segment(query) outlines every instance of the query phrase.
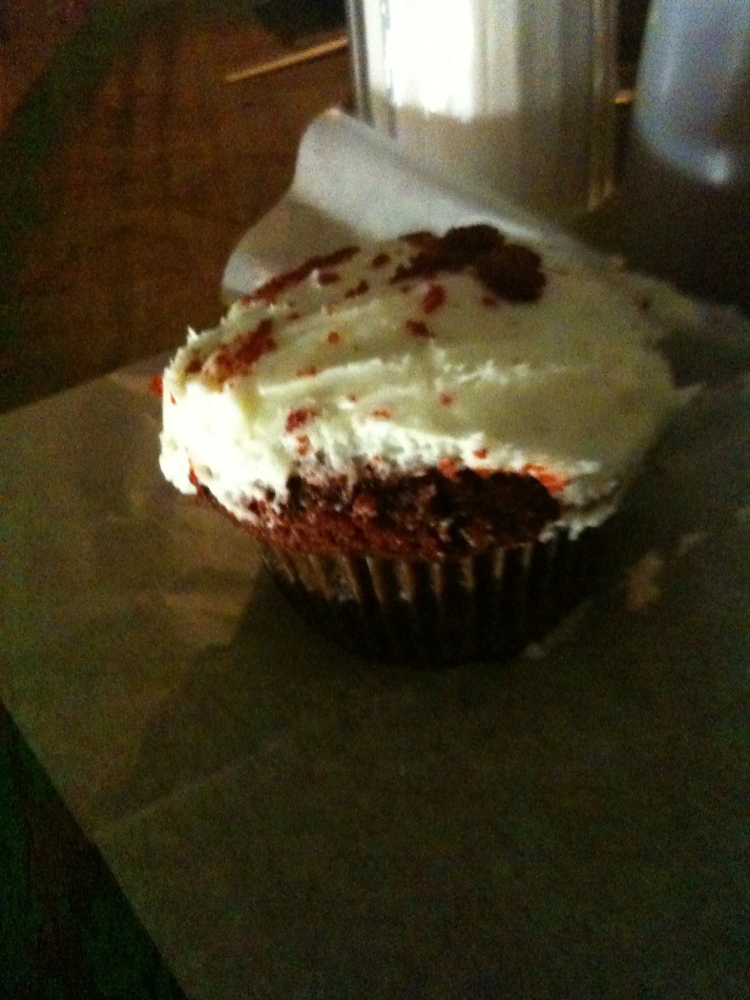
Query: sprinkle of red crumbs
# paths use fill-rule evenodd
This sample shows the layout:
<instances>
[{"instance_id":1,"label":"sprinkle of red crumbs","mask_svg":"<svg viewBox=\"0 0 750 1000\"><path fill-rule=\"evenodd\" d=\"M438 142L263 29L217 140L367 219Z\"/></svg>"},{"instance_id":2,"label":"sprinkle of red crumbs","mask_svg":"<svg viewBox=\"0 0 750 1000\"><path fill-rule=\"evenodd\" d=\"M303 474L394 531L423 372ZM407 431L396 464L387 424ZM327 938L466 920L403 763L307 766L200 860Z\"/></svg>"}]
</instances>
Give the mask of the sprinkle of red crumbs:
<instances>
[{"instance_id":1,"label":"sprinkle of red crumbs","mask_svg":"<svg viewBox=\"0 0 750 1000\"><path fill-rule=\"evenodd\" d=\"M332 345L338 345L341 340L341 334L337 331L332 331L328 333L327 339L328 343Z\"/></svg>"},{"instance_id":2,"label":"sprinkle of red crumbs","mask_svg":"<svg viewBox=\"0 0 750 1000\"><path fill-rule=\"evenodd\" d=\"M318 370L316 366L312 365L300 369L296 371L296 377L302 378L305 377L310 377L316 375Z\"/></svg>"},{"instance_id":3,"label":"sprinkle of red crumbs","mask_svg":"<svg viewBox=\"0 0 750 1000\"><path fill-rule=\"evenodd\" d=\"M369 289L369 283L363 278L357 285L347 290L344 295L344 298L352 298L366 293Z\"/></svg>"},{"instance_id":4,"label":"sprinkle of red crumbs","mask_svg":"<svg viewBox=\"0 0 750 1000\"><path fill-rule=\"evenodd\" d=\"M229 343L222 346L214 357L214 364L220 379L225 380L250 370L263 354L276 350L277 344L270 335L270 331L273 325L272 319L264 317L254 329L242 334Z\"/></svg>"},{"instance_id":5,"label":"sprinkle of red crumbs","mask_svg":"<svg viewBox=\"0 0 750 1000\"><path fill-rule=\"evenodd\" d=\"M199 481L196 475L194 470L191 465L189 469L189 481L196 489L199 485Z\"/></svg>"},{"instance_id":6,"label":"sprinkle of red crumbs","mask_svg":"<svg viewBox=\"0 0 750 1000\"><path fill-rule=\"evenodd\" d=\"M445 288L441 285L436 283L429 286L422 300L422 309L426 314L430 314L440 307L445 302L446 296Z\"/></svg>"},{"instance_id":7,"label":"sprinkle of red crumbs","mask_svg":"<svg viewBox=\"0 0 750 1000\"><path fill-rule=\"evenodd\" d=\"M456 460L448 458L441 458L438 462L438 468L442 474L451 479L456 479L459 471L459 465Z\"/></svg>"},{"instance_id":8,"label":"sprinkle of red crumbs","mask_svg":"<svg viewBox=\"0 0 750 1000\"><path fill-rule=\"evenodd\" d=\"M526 474L534 477L547 489L549 493L555 493L562 492L567 484L569 483L569 479L557 475L537 464L527 464L521 471Z\"/></svg>"},{"instance_id":9,"label":"sprinkle of red crumbs","mask_svg":"<svg viewBox=\"0 0 750 1000\"><path fill-rule=\"evenodd\" d=\"M390 419L391 415L391 410L388 408L384 408L376 410L372 413L373 418L385 420L386 419Z\"/></svg>"},{"instance_id":10,"label":"sprinkle of red crumbs","mask_svg":"<svg viewBox=\"0 0 750 1000\"><path fill-rule=\"evenodd\" d=\"M310 445L309 438L305 435L300 435L297 439L298 442L297 451L300 456L305 456L309 450Z\"/></svg>"},{"instance_id":11,"label":"sprinkle of red crumbs","mask_svg":"<svg viewBox=\"0 0 750 1000\"><path fill-rule=\"evenodd\" d=\"M476 450L472 453L479 459L486 459L488 452L486 448L482 448Z\"/></svg>"},{"instance_id":12,"label":"sprinkle of red crumbs","mask_svg":"<svg viewBox=\"0 0 750 1000\"><path fill-rule=\"evenodd\" d=\"M264 317L254 329L243 336L234 352L234 356L238 365L244 367L250 367L264 354L276 349L276 344L270 336L270 331L273 325L272 319Z\"/></svg>"},{"instance_id":13,"label":"sprinkle of red crumbs","mask_svg":"<svg viewBox=\"0 0 750 1000\"><path fill-rule=\"evenodd\" d=\"M163 393L163 383L162 376L158 375L155 375L151 377L149 385L149 390L153 396L161 397Z\"/></svg>"},{"instance_id":14,"label":"sprinkle of red crumbs","mask_svg":"<svg viewBox=\"0 0 750 1000\"><path fill-rule=\"evenodd\" d=\"M174 396L170 394L170 402L173 406L174 405L176 404L176 400Z\"/></svg>"},{"instance_id":15,"label":"sprinkle of red crumbs","mask_svg":"<svg viewBox=\"0 0 750 1000\"><path fill-rule=\"evenodd\" d=\"M285 426L285 431L290 434L302 427L310 419L319 415L320 411L317 407L304 407L290 411L287 418Z\"/></svg>"},{"instance_id":16,"label":"sprinkle of red crumbs","mask_svg":"<svg viewBox=\"0 0 750 1000\"><path fill-rule=\"evenodd\" d=\"M260 300L270 302L274 301L284 290L291 286L299 284L311 275L313 271L332 268L348 260L358 252L359 246L348 246L325 256L311 258L297 268L271 279L246 298L246 303Z\"/></svg>"},{"instance_id":17,"label":"sprinkle of red crumbs","mask_svg":"<svg viewBox=\"0 0 750 1000\"><path fill-rule=\"evenodd\" d=\"M348 399L354 404L357 400L357 396L354 394L349 394Z\"/></svg>"},{"instance_id":18,"label":"sprinkle of red crumbs","mask_svg":"<svg viewBox=\"0 0 750 1000\"><path fill-rule=\"evenodd\" d=\"M404 322L408 332L415 336L427 338L434 337L434 334L430 331L428 327L424 322L419 320L408 319Z\"/></svg>"},{"instance_id":19,"label":"sprinkle of red crumbs","mask_svg":"<svg viewBox=\"0 0 750 1000\"><path fill-rule=\"evenodd\" d=\"M441 405L445 406L449 406L453 404L455 397L450 393L443 393L440 398Z\"/></svg>"},{"instance_id":20,"label":"sprinkle of red crumbs","mask_svg":"<svg viewBox=\"0 0 750 1000\"><path fill-rule=\"evenodd\" d=\"M381 252L374 257L371 262L371 266L377 269L387 265L390 262L391 258L389 254L384 252Z\"/></svg>"}]
</instances>

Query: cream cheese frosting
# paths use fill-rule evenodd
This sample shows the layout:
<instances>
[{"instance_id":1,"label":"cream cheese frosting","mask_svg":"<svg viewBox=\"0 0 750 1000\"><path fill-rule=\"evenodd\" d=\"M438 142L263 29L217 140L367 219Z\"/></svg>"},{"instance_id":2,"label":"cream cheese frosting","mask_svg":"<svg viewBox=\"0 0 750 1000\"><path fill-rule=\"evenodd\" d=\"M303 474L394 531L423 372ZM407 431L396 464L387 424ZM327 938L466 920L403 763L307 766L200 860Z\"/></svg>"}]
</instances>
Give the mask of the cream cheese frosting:
<instances>
[{"instance_id":1,"label":"cream cheese frosting","mask_svg":"<svg viewBox=\"0 0 750 1000\"><path fill-rule=\"evenodd\" d=\"M654 347L661 331L626 288L599 272L543 261L537 275L543 287L524 297L492 288L470 265L448 270L413 267L425 239L414 235L372 246L346 249L276 281L233 305L218 327L199 334L192 332L163 375L163 426L160 463L165 477L184 493L194 493L199 482L237 518L248 518L247 501L255 497L283 504L289 477L355 476L365 463L390 472L416 472L428 467L520 472L536 476L561 502L564 520L575 529L609 515L621 490L678 400L667 364Z\"/></svg>"}]
</instances>

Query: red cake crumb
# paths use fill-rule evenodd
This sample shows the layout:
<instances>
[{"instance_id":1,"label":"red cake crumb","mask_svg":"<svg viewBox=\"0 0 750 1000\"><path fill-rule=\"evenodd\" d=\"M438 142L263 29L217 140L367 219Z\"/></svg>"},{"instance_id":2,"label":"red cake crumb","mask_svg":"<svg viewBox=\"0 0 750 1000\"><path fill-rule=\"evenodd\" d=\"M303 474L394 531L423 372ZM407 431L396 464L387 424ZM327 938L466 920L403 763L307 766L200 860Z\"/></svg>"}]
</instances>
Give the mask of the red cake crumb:
<instances>
[{"instance_id":1,"label":"red cake crumb","mask_svg":"<svg viewBox=\"0 0 750 1000\"><path fill-rule=\"evenodd\" d=\"M308 377L316 375L318 370L315 365L311 365L304 368L298 369L295 374L298 378Z\"/></svg>"},{"instance_id":2,"label":"red cake crumb","mask_svg":"<svg viewBox=\"0 0 750 1000\"><path fill-rule=\"evenodd\" d=\"M413 278L431 278L441 272L456 273L469 268L492 293L513 302L532 302L540 296L546 280L541 267L541 258L537 253L523 246L506 242L505 237L491 226L479 224L451 229L441 238L431 234L419 234L419 240L413 243L419 251L410 261L397 267L391 281L396 283Z\"/></svg>"},{"instance_id":3,"label":"red cake crumb","mask_svg":"<svg viewBox=\"0 0 750 1000\"><path fill-rule=\"evenodd\" d=\"M372 416L377 419L390 419L392 414L390 408L381 408L373 411Z\"/></svg>"},{"instance_id":4,"label":"red cake crumb","mask_svg":"<svg viewBox=\"0 0 750 1000\"><path fill-rule=\"evenodd\" d=\"M436 283L429 286L422 300L422 309L426 314L430 314L440 307L445 302L446 296L445 288L441 285Z\"/></svg>"},{"instance_id":5,"label":"red cake crumb","mask_svg":"<svg viewBox=\"0 0 750 1000\"><path fill-rule=\"evenodd\" d=\"M305 435L300 435L297 439L298 442L297 451L299 455L304 457L307 453L310 445L309 438Z\"/></svg>"},{"instance_id":6,"label":"red cake crumb","mask_svg":"<svg viewBox=\"0 0 750 1000\"><path fill-rule=\"evenodd\" d=\"M441 458L438 462L438 468L443 475L451 479L457 478L459 470L459 465L456 460L448 458Z\"/></svg>"},{"instance_id":7,"label":"red cake crumb","mask_svg":"<svg viewBox=\"0 0 750 1000\"><path fill-rule=\"evenodd\" d=\"M432 244L437 238L432 232L425 230L420 230L401 236L400 239L416 247L421 247Z\"/></svg>"},{"instance_id":8,"label":"red cake crumb","mask_svg":"<svg viewBox=\"0 0 750 1000\"><path fill-rule=\"evenodd\" d=\"M377 517L378 509L377 498L371 495L366 494L355 497L352 502L352 512L355 517L365 521L369 521Z\"/></svg>"},{"instance_id":9,"label":"red cake crumb","mask_svg":"<svg viewBox=\"0 0 750 1000\"><path fill-rule=\"evenodd\" d=\"M411 319L406 319L405 325L409 333L415 336L430 338L434 337L434 333L431 332L428 327L423 321Z\"/></svg>"},{"instance_id":10,"label":"red cake crumb","mask_svg":"<svg viewBox=\"0 0 750 1000\"><path fill-rule=\"evenodd\" d=\"M363 278L358 284L345 292L344 297L347 298L352 298L366 293L369 289L369 283Z\"/></svg>"},{"instance_id":11,"label":"red cake crumb","mask_svg":"<svg viewBox=\"0 0 750 1000\"><path fill-rule=\"evenodd\" d=\"M535 464L527 464L522 470L523 473L534 477L551 493L562 492L569 481L566 477L559 476L545 469L543 466Z\"/></svg>"},{"instance_id":12,"label":"red cake crumb","mask_svg":"<svg viewBox=\"0 0 750 1000\"><path fill-rule=\"evenodd\" d=\"M328 343L332 345L338 345L341 340L341 334L337 331L332 331L328 333L327 339Z\"/></svg>"},{"instance_id":13,"label":"red cake crumb","mask_svg":"<svg viewBox=\"0 0 750 1000\"><path fill-rule=\"evenodd\" d=\"M270 334L273 324L272 318L263 318L255 328L240 335L227 344L223 345L217 352L213 360L218 376L222 381L249 371L262 355L276 350L277 346Z\"/></svg>"},{"instance_id":14,"label":"red cake crumb","mask_svg":"<svg viewBox=\"0 0 750 1000\"><path fill-rule=\"evenodd\" d=\"M264 355L276 350L276 342L271 335L272 319L262 319L255 328L239 335L227 344L223 344L213 357L213 362L218 378L223 381L250 371L256 361ZM194 358L184 371L191 375L202 370L204 363L200 358Z\"/></svg>"},{"instance_id":15,"label":"red cake crumb","mask_svg":"<svg viewBox=\"0 0 750 1000\"><path fill-rule=\"evenodd\" d=\"M163 380L161 375L153 375L150 380L149 385L149 390L153 396L161 397L163 393Z\"/></svg>"},{"instance_id":16,"label":"red cake crumb","mask_svg":"<svg viewBox=\"0 0 750 1000\"><path fill-rule=\"evenodd\" d=\"M457 272L472 265L480 255L490 252L504 242L504 237L491 226L481 224L450 229L442 238L429 233L429 240L425 235L417 245L421 251L407 263L397 268L392 281L396 282L410 277L432 277L441 271Z\"/></svg>"},{"instance_id":17,"label":"red cake crumb","mask_svg":"<svg viewBox=\"0 0 750 1000\"><path fill-rule=\"evenodd\" d=\"M489 253L478 258L475 265L478 276L492 292L512 302L530 302L536 300L540 295L546 280L541 268L541 257L536 253L523 246L515 244L503 244Z\"/></svg>"},{"instance_id":18,"label":"red cake crumb","mask_svg":"<svg viewBox=\"0 0 750 1000\"><path fill-rule=\"evenodd\" d=\"M260 300L270 302L274 301L281 293L289 287L299 284L311 275L313 271L332 268L348 260L359 251L359 246L348 246L328 255L311 258L296 269L292 270L273 278L264 284L244 300L247 303Z\"/></svg>"},{"instance_id":19,"label":"red cake crumb","mask_svg":"<svg viewBox=\"0 0 750 1000\"><path fill-rule=\"evenodd\" d=\"M445 406L449 406L453 404L455 396L449 393L443 393L440 398L441 405Z\"/></svg>"},{"instance_id":20,"label":"red cake crumb","mask_svg":"<svg viewBox=\"0 0 750 1000\"><path fill-rule=\"evenodd\" d=\"M253 330L243 335L234 353L237 364L245 368L251 367L263 354L276 349L276 344L269 335L274 322L269 318L263 318Z\"/></svg>"},{"instance_id":21,"label":"red cake crumb","mask_svg":"<svg viewBox=\"0 0 750 1000\"><path fill-rule=\"evenodd\" d=\"M487 448L482 448L476 450L472 453L479 459L486 459L488 452Z\"/></svg>"},{"instance_id":22,"label":"red cake crumb","mask_svg":"<svg viewBox=\"0 0 750 1000\"><path fill-rule=\"evenodd\" d=\"M320 414L320 410L316 407L303 407L289 411L285 426L286 433L290 434L304 425L310 419Z\"/></svg>"}]
</instances>

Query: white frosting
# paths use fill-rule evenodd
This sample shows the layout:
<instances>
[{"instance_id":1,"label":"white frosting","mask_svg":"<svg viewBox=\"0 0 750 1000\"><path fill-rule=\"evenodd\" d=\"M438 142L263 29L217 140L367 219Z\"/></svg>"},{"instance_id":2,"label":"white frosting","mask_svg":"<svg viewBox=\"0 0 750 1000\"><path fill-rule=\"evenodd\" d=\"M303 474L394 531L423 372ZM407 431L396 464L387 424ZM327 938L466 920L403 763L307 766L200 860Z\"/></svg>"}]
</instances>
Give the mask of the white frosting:
<instances>
[{"instance_id":1,"label":"white frosting","mask_svg":"<svg viewBox=\"0 0 750 1000\"><path fill-rule=\"evenodd\" d=\"M660 333L635 300L602 273L545 267L546 283L537 301L513 303L494 295L497 304L488 304L489 291L471 272L441 273L434 278L391 281L397 264L408 261L417 251L405 241L394 241L362 250L342 264L315 272L270 303L261 300L235 303L219 327L196 336L193 332L164 373L161 467L167 479L185 493L195 492L190 470L232 514L247 518L246 499L271 495L283 502L289 475L356 474L356 467L372 459L398 471L416 470L448 460L478 470L530 471L550 486L564 506L564 520L575 529L609 515L618 494L678 399L665 360L651 347ZM221 358L236 351L263 320L269 320L273 348L224 377ZM446 293L443 303L426 313L425 297L435 284ZM425 323L429 337L407 330L407 320ZM383 252L390 257L386 266L373 267L371 261ZM364 278L368 291L346 297Z\"/></svg>"}]
</instances>

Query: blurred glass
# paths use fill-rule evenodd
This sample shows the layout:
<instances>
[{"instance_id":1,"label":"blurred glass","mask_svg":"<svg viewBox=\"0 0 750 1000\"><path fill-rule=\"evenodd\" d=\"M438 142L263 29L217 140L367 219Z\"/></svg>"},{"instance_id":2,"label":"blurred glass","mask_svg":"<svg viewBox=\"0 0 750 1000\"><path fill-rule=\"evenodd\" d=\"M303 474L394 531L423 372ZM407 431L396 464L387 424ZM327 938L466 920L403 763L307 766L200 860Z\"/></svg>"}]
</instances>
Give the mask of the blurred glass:
<instances>
[{"instance_id":1,"label":"blurred glass","mask_svg":"<svg viewBox=\"0 0 750 1000\"><path fill-rule=\"evenodd\" d=\"M750 225L750 0L652 0L638 70L635 111L623 182L618 193L623 203L618 230L620 248L635 265L658 274L698 296L750 310L750 277L747 266Z\"/></svg>"},{"instance_id":2,"label":"blurred glass","mask_svg":"<svg viewBox=\"0 0 750 1000\"><path fill-rule=\"evenodd\" d=\"M640 138L665 160L684 173L714 186L730 186L746 182L750 174L750 2L746 0L652 0L638 75L636 115L636 125Z\"/></svg>"}]
</instances>

